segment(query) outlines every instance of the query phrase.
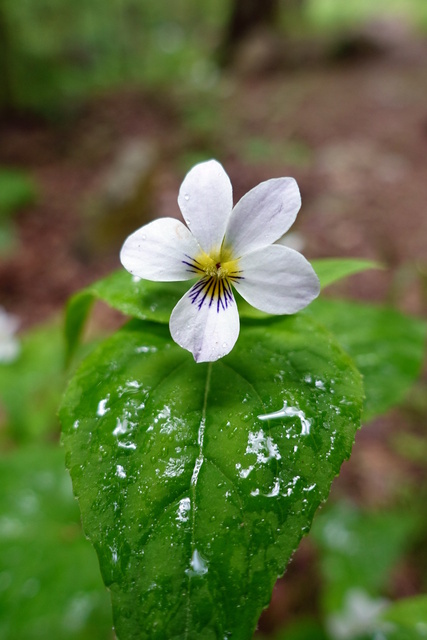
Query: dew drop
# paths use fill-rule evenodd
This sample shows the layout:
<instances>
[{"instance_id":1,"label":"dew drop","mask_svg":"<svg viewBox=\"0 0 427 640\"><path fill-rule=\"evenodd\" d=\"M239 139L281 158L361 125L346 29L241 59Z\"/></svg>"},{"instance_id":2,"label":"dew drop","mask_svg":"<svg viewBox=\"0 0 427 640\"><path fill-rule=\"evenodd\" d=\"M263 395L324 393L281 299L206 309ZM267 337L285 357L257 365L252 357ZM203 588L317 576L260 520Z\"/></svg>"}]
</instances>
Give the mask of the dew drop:
<instances>
[{"instance_id":1,"label":"dew drop","mask_svg":"<svg viewBox=\"0 0 427 640\"><path fill-rule=\"evenodd\" d=\"M126 473L122 465L117 465L116 470L116 476L118 476L120 478L126 478Z\"/></svg>"},{"instance_id":2,"label":"dew drop","mask_svg":"<svg viewBox=\"0 0 427 640\"><path fill-rule=\"evenodd\" d=\"M190 561L191 570L186 571L192 575L202 576L208 572L207 562L206 561L199 552L195 549L192 555L191 562Z\"/></svg>"},{"instance_id":3,"label":"dew drop","mask_svg":"<svg viewBox=\"0 0 427 640\"><path fill-rule=\"evenodd\" d=\"M184 196L184 199L187 201L189 201L190 197L189 194L186 193Z\"/></svg>"}]
</instances>

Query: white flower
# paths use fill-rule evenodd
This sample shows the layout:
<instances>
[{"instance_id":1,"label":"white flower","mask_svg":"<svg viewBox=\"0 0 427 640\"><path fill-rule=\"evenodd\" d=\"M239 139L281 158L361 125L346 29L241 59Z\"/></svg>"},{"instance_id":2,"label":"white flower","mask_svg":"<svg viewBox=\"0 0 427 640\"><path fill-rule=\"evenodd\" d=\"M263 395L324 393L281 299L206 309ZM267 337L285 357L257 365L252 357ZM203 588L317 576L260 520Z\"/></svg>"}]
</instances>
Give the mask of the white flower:
<instances>
[{"instance_id":1,"label":"white flower","mask_svg":"<svg viewBox=\"0 0 427 640\"><path fill-rule=\"evenodd\" d=\"M5 311L3 307L0 306L0 363L9 363L16 359L20 351L20 345L14 335L18 326L18 322L16 318Z\"/></svg>"},{"instance_id":2,"label":"white flower","mask_svg":"<svg viewBox=\"0 0 427 640\"><path fill-rule=\"evenodd\" d=\"M349 640L367 635L371 636L377 630L375 637L379 639L385 637L379 630L381 625L380 616L387 608L389 605L388 601L382 598L371 598L368 593L361 589L357 588L348 590L345 596L342 610L329 616L327 620L327 624L328 630L332 638L336 640Z\"/></svg>"},{"instance_id":3,"label":"white flower","mask_svg":"<svg viewBox=\"0 0 427 640\"><path fill-rule=\"evenodd\" d=\"M231 183L222 166L215 159L194 166L184 179L179 192L178 203L187 226L173 218L162 218L151 222L129 236L122 247L120 258L123 265L131 274L153 281L181 281L199 278L173 309L170 320L171 336L180 346L190 351L197 362L215 361L231 351L239 335L239 317L232 287L251 305L269 314L292 314L304 308L318 295L320 287L318 279L312 267L300 253L278 242L294 222L301 203L298 187L293 178L271 179L252 189L233 207Z\"/></svg>"}]
</instances>

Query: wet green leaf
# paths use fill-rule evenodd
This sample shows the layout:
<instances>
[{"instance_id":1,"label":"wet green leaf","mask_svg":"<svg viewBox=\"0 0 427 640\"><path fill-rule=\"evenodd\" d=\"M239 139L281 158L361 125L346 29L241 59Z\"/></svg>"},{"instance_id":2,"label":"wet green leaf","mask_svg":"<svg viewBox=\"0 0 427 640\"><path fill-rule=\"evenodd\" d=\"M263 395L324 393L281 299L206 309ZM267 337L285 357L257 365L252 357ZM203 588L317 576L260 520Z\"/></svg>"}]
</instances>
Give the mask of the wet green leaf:
<instances>
[{"instance_id":1,"label":"wet green leaf","mask_svg":"<svg viewBox=\"0 0 427 640\"><path fill-rule=\"evenodd\" d=\"M0 637L5 640L112 640L112 624L108 597L103 586L95 554L89 543L82 534L77 504L72 494L70 478L64 468L64 452L54 447L24 449L2 457L0 467L0 580L1 603L0 610Z\"/></svg>"},{"instance_id":2,"label":"wet green leaf","mask_svg":"<svg viewBox=\"0 0 427 640\"><path fill-rule=\"evenodd\" d=\"M262 609L267 605L277 576L282 574L302 535L309 530L316 507L325 499L343 460L349 456L360 417L363 395L360 377L352 362L331 337L310 318L297 316L243 324L238 344L226 358L214 363L197 365L190 355L171 341L167 325L133 320L94 351L81 366L67 390L61 411L67 462L83 515L85 529L97 551L105 583L111 588L115 626L120 640L203 640L232 638L236 640L249 639Z\"/></svg>"},{"instance_id":3,"label":"wet green leaf","mask_svg":"<svg viewBox=\"0 0 427 640\"><path fill-rule=\"evenodd\" d=\"M319 299L312 303L306 312L314 317L328 328L351 356L359 370L363 374L366 397L364 411L364 419L368 420L383 413L403 400L409 389L419 375L424 357L427 326L425 321L405 315L391 308L341 300Z\"/></svg>"},{"instance_id":4,"label":"wet green leaf","mask_svg":"<svg viewBox=\"0 0 427 640\"><path fill-rule=\"evenodd\" d=\"M180 298L190 287L189 282L161 283L135 279L125 270L121 269L98 281L73 296L67 306L65 321L65 329L67 344L67 361L71 358L76 348L89 312L94 301L101 300L113 308L129 316L145 320L150 320L162 323L168 323L172 309Z\"/></svg>"}]
</instances>

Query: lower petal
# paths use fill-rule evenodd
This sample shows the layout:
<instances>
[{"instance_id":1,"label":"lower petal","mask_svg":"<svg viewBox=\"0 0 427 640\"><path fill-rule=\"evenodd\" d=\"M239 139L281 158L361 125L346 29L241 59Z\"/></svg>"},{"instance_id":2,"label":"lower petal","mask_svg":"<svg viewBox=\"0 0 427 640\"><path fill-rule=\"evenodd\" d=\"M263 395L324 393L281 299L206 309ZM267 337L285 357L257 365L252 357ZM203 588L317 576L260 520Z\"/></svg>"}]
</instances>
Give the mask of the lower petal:
<instances>
[{"instance_id":1,"label":"lower petal","mask_svg":"<svg viewBox=\"0 0 427 640\"><path fill-rule=\"evenodd\" d=\"M317 297L320 291L320 284L317 276L311 264L299 253L291 248L275 244L243 256L239 261L239 267L244 277L233 283L236 289L249 304L265 312L273 314L290 314L295 313L306 306Z\"/></svg>"},{"instance_id":2,"label":"lower petal","mask_svg":"<svg viewBox=\"0 0 427 640\"><path fill-rule=\"evenodd\" d=\"M219 280L207 277L200 280L181 298L173 310L170 319L170 329L172 337L179 345L192 353L196 362L204 362L215 361L229 353L235 345L239 332L239 317L236 303L229 283L225 280Z\"/></svg>"}]
</instances>

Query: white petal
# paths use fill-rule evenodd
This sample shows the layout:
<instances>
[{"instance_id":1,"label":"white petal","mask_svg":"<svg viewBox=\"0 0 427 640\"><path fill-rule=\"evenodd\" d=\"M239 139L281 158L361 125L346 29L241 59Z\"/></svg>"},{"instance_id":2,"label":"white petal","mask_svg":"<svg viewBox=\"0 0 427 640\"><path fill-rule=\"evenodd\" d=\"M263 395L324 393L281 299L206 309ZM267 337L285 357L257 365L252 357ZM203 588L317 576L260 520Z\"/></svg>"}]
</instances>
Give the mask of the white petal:
<instances>
[{"instance_id":1,"label":"white petal","mask_svg":"<svg viewBox=\"0 0 427 640\"><path fill-rule=\"evenodd\" d=\"M170 319L170 329L172 337L179 345L192 353L196 362L203 362L214 361L228 354L234 346L239 334L239 317L236 303L230 285L226 284L227 292L220 297L212 293L213 284L212 279L204 278L194 285L186 295L182 297L173 310ZM212 283L209 289L209 279Z\"/></svg>"},{"instance_id":2,"label":"white petal","mask_svg":"<svg viewBox=\"0 0 427 640\"><path fill-rule=\"evenodd\" d=\"M214 250L220 250L226 226L233 207L231 182L221 164L214 160L210 160L199 164L192 168L186 176L181 186L178 198L178 203L184 218L188 226L204 251L209 254Z\"/></svg>"},{"instance_id":3,"label":"white petal","mask_svg":"<svg viewBox=\"0 0 427 640\"><path fill-rule=\"evenodd\" d=\"M290 248L279 245L273 245L244 256L239 262L239 268L242 272L244 278L234 283L235 288L249 304L265 312L275 314L292 314L302 309L318 296L320 289L320 284L317 276L309 262L299 253Z\"/></svg>"},{"instance_id":4,"label":"white petal","mask_svg":"<svg viewBox=\"0 0 427 640\"><path fill-rule=\"evenodd\" d=\"M246 194L236 205L233 210L226 230L224 242L225 246L232 249L233 257L239 257L245 254L267 246L278 240L292 225L301 206L301 200L299 190L296 181L292 178L280 178L269 180L261 183Z\"/></svg>"},{"instance_id":5,"label":"white petal","mask_svg":"<svg viewBox=\"0 0 427 640\"><path fill-rule=\"evenodd\" d=\"M186 263L189 257L195 258L201 250L188 228L178 220L170 218L160 218L142 227L127 238L121 250L120 259L124 267L132 274L148 280L159 281L177 281L188 280L196 276Z\"/></svg>"}]
</instances>

